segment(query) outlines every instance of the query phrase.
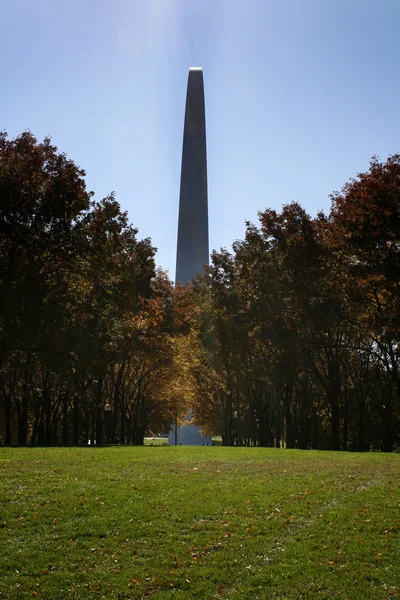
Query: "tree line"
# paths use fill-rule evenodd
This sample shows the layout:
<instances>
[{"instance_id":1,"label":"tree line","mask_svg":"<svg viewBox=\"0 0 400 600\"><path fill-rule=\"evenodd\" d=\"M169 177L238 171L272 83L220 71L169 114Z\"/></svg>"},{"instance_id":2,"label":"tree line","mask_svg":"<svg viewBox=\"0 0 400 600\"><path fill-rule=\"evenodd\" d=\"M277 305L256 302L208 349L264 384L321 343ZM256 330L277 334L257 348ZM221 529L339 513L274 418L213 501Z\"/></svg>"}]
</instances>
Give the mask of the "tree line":
<instances>
[{"instance_id":1,"label":"tree line","mask_svg":"<svg viewBox=\"0 0 400 600\"><path fill-rule=\"evenodd\" d=\"M99 202L86 190L83 171L52 145L48 138L40 144L28 131L12 141L4 134L0 137L0 279L0 397L3 443L34 444L71 444L122 440L128 443L141 443L148 427L167 428L173 418L168 399L169 385L173 376L171 322L171 284L163 273L156 270L154 260L155 250L149 239L137 240L137 230L130 223L112 194ZM106 402L114 408L109 415L103 413Z\"/></svg>"},{"instance_id":2,"label":"tree line","mask_svg":"<svg viewBox=\"0 0 400 600\"><path fill-rule=\"evenodd\" d=\"M155 250L150 239L141 240L113 195L98 202L86 189L83 171L45 139L41 144L28 131L10 141L4 132L0 139L0 440L6 444L42 444L115 443L142 444L145 433L168 432L173 421L189 413L204 432L221 436L223 445L253 445L296 448L391 451L400 444L400 244L400 155L390 156L385 163L373 157L368 171L357 176L331 197L331 213L310 217L298 203L287 204L281 211L260 211L258 225L247 222L244 239L235 241L231 251L213 252L210 267L189 284L173 286L165 273L155 267Z\"/></svg>"}]
</instances>

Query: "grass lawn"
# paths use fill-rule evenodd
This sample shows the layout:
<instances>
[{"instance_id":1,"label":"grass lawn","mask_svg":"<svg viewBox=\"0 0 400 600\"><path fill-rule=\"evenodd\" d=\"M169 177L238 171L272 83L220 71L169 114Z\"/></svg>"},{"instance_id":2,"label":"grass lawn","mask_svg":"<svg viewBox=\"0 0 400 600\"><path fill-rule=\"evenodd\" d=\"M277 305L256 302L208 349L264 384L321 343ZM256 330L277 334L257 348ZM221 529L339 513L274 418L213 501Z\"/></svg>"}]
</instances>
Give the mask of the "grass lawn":
<instances>
[{"instance_id":1,"label":"grass lawn","mask_svg":"<svg viewBox=\"0 0 400 600\"><path fill-rule=\"evenodd\" d=\"M361 454L211 447L160 447L59 448L0 449L0 598L95 599L191 599L352 599L375 600L400 598L400 454Z\"/></svg>"}]
</instances>

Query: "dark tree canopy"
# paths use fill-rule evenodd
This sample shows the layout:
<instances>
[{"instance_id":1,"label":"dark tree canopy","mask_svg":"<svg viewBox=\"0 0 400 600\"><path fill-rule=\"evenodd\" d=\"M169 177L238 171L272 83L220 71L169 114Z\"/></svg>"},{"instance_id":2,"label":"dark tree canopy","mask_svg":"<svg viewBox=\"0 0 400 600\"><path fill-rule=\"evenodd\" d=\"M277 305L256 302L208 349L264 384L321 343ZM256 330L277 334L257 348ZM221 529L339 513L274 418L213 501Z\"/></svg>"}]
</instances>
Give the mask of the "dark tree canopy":
<instances>
[{"instance_id":1,"label":"dark tree canopy","mask_svg":"<svg viewBox=\"0 0 400 600\"><path fill-rule=\"evenodd\" d=\"M298 203L287 204L280 212L267 209L259 213L259 224L246 223L245 239L235 241L231 251L214 251L208 272L186 286L173 287L167 276L155 266L155 250L150 239L140 239L113 194L99 201L85 189L85 173L46 139L41 144L27 131L12 141L3 133L0 138L0 442L17 444L142 443L145 433L168 432L172 422L190 413L205 432L222 436L222 443L284 447L391 451L400 444L400 155L391 156L384 164L374 157L367 172L346 184L340 193L333 194L330 214L311 217Z\"/></svg>"},{"instance_id":2,"label":"dark tree canopy","mask_svg":"<svg viewBox=\"0 0 400 600\"><path fill-rule=\"evenodd\" d=\"M166 333L169 307L160 295L160 288L169 297L172 291L163 274L155 271L154 250L149 239L137 240L137 232L112 195L98 202L86 190L84 172L52 145L48 138L39 144L30 132L9 141L5 133L0 136L0 403L2 409L3 440L7 443L78 443L96 439L99 444L106 438L139 441L151 426L166 428L172 417L166 386L171 370L170 336ZM105 403L113 406L112 414L104 414Z\"/></svg>"}]
</instances>

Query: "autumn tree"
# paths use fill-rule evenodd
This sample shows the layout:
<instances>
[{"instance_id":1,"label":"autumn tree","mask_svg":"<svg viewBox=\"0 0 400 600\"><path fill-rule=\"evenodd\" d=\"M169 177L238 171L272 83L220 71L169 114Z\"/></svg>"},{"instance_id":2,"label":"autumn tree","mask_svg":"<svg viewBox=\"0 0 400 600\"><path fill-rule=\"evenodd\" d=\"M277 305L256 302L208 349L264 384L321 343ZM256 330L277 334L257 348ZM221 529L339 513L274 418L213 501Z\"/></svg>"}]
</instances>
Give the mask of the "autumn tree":
<instances>
[{"instance_id":1,"label":"autumn tree","mask_svg":"<svg viewBox=\"0 0 400 600\"><path fill-rule=\"evenodd\" d=\"M130 415L129 426L135 430L134 440L137 444L148 426L170 420L161 381L167 381L166 364L171 357L170 306L171 285L164 276L155 274L154 249L149 239L138 240L137 229L132 226L113 195L97 202L85 189L84 173L46 139L41 144L28 132L11 141L2 133L0 140L0 285L0 405L4 419L4 442L43 444L87 442L88 438L101 444L106 433L114 440L127 418L121 398L121 388L135 400L135 414ZM108 403L112 409L112 422L105 418L104 407Z\"/></svg>"},{"instance_id":2,"label":"autumn tree","mask_svg":"<svg viewBox=\"0 0 400 600\"><path fill-rule=\"evenodd\" d=\"M86 191L84 179L85 173L63 154L59 154L48 138L39 144L30 132L25 132L14 140L8 140L5 132L0 135L0 264L0 364L9 361L23 363L24 377L19 392L14 398L18 416L18 443L27 444L28 413L32 400L33 352L49 352L49 342L54 331L58 326L67 277L75 265L75 258L81 244L82 217L89 208L90 194ZM11 418L8 395L3 395L7 418Z\"/></svg>"},{"instance_id":3,"label":"autumn tree","mask_svg":"<svg viewBox=\"0 0 400 600\"><path fill-rule=\"evenodd\" d=\"M400 263L400 155L396 154L388 158L386 162L380 162L375 156L371 161L369 171L360 174L344 186L341 192L332 194L332 208L330 217L332 223L331 242L334 252L340 255L347 265L348 281L347 290L349 301L357 306L357 316L355 324L366 339L372 342L371 352L378 366L386 372L386 386L382 403L385 408L387 424L384 445L384 450L391 450L394 442L393 424L396 426L400 399L400 303L399 283ZM397 399L397 406L393 406L393 393Z\"/></svg>"}]
</instances>

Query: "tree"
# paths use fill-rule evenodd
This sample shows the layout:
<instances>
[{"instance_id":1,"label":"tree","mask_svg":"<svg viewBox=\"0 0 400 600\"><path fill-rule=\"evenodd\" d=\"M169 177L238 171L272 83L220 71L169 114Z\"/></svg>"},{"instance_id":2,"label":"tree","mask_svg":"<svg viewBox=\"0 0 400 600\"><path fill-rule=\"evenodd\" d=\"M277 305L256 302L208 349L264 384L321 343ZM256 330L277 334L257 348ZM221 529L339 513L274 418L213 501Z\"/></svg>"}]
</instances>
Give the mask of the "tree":
<instances>
[{"instance_id":1,"label":"tree","mask_svg":"<svg viewBox=\"0 0 400 600\"><path fill-rule=\"evenodd\" d=\"M359 175L344 186L341 192L332 194L331 224L331 244L336 254L341 256L341 260L346 262L348 271L347 290L349 300L358 306L356 325L372 343L372 349L375 359L391 381L397 394L398 408L400 404L400 227L399 207L400 203L400 154L389 157L384 164L375 157L371 160L369 171ZM390 426L386 437L385 450L392 450L393 438ZM388 392L388 401L384 403L392 415L390 399L391 393ZM391 422L393 415L386 421Z\"/></svg>"},{"instance_id":2,"label":"tree","mask_svg":"<svg viewBox=\"0 0 400 600\"><path fill-rule=\"evenodd\" d=\"M172 372L167 365L172 361L171 338L171 284L164 275L155 273L154 250L150 239L137 240L137 229L132 226L112 194L101 201L95 201L85 188L84 173L45 139L41 144L28 132L9 142L5 133L0 136L0 285L0 401L6 421L4 435L6 443L26 444L29 438L32 444L66 443L92 440L102 444L105 433L115 440L125 426L131 409L129 425L133 429L132 438L138 444L148 426L171 419L166 396L167 381ZM103 406L108 402L114 409L112 423L105 421ZM128 395L130 399L129 406L123 402Z\"/></svg>"},{"instance_id":3,"label":"tree","mask_svg":"<svg viewBox=\"0 0 400 600\"><path fill-rule=\"evenodd\" d=\"M13 140L8 140L5 133L0 134L0 313L0 366L15 353L25 353L27 357L27 369L32 363L31 359L33 351L49 349L47 343L52 329L57 328L62 303L60 299L65 288L65 279L74 267L76 254L80 246L82 217L89 208L90 194L86 191L84 179L85 173L63 154L59 154L48 138L40 144L28 131ZM18 442L23 444L27 443L28 410L32 395L29 382L31 375L27 373L25 385L17 403L18 421Z\"/></svg>"}]
</instances>

